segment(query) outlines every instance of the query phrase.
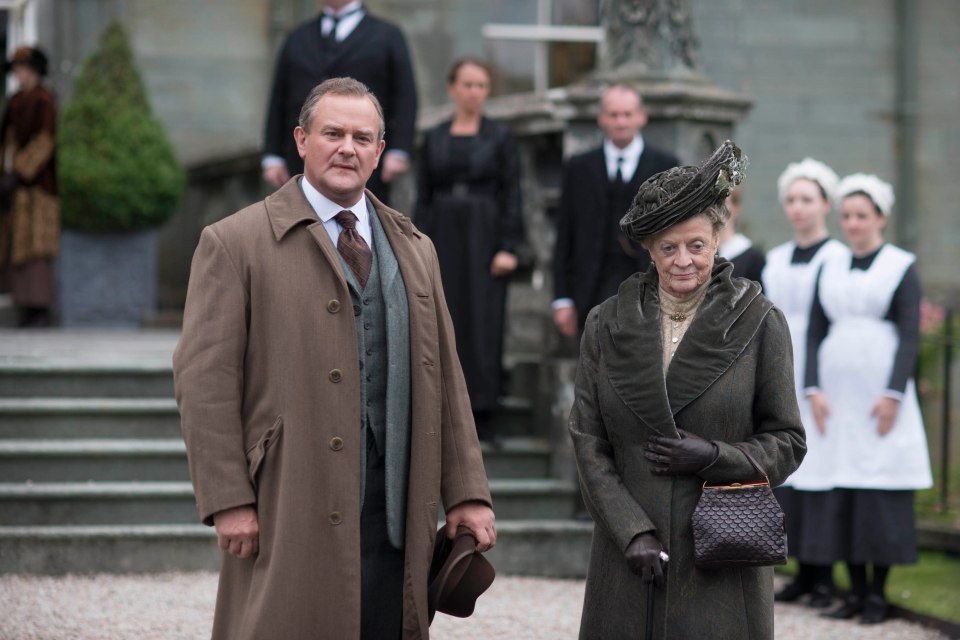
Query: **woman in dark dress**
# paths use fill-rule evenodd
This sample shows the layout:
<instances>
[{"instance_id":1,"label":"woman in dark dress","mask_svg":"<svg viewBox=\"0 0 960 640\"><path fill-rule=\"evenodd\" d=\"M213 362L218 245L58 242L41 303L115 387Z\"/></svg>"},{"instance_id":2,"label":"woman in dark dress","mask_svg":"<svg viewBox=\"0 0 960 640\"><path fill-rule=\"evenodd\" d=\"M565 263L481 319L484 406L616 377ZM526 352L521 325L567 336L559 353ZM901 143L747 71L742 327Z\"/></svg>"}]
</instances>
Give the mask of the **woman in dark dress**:
<instances>
[{"instance_id":1,"label":"woman in dark dress","mask_svg":"<svg viewBox=\"0 0 960 640\"><path fill-rule=\"evenodd\" d=\"M446 298L455 329L457 348L463 368L480 439L490 441L496 439L490 416L497 403L500 387L504 315L508 277L517 267L517 252L524 239L521 205L519 159L514 139L506 126L482 115L490 84L490 74L483 61L464 57L454 63L448 76L447 90L454 104L454 116L428 132L420 151L418 197L415 219L418 227L431 238L436 246Z\"/></svg>"},{"instance_id":2,"label":"woman in dark dress","mask_svg":"<svg viewBox=\"0 0 960 640\"><path fill-rule=\"evenodd\" d=\"M872 175L856 174L844 178L837 187L841 225L851 251L828 258L821 269L809 322L805 382L816 429L827 438L829 462L820 473L833 488L821 519L818 565L842 560L848 566L852 588L843 605L826 616L843 620L860 614L861 623L882 623L888 610L883 590L891 565L916 563L917 553L913 503L914 491L932 486L927 445L913 378L918 350L921 291L913 254L884 242L883 234L894 200L892 186ZM873 571L868 585L868 564Z\"/></svg>"}]
</instances>

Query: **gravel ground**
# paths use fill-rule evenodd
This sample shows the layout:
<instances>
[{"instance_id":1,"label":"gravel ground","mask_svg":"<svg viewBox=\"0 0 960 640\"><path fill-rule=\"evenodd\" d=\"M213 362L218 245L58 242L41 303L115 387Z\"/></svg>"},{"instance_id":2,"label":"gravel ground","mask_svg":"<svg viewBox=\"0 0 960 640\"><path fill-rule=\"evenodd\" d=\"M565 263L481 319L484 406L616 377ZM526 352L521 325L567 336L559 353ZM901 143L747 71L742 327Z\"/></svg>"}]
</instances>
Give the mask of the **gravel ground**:
<instances>
[{"instance_id":1,"label":"gravel ground","mask_svg":"<svg viewBox=\"0 0 960 640\"><path fill-rule=\"evenodd\" d=\"M44 577L0 576L0 640L199 640L209 638L217 581L214 573L190 573L135 576ZM479 601L474 616L465 620L439 615L433 623L431 637L441 640L508 640L577 638L584 585L583 581L508 577L500 577ZM946 637L903 620L892 620L880 626L865 627L855 623L820 619L815 611L799 605L776 605L776 633L778 640L884 640L932 640Z\"/></svg>"}]
</instances>

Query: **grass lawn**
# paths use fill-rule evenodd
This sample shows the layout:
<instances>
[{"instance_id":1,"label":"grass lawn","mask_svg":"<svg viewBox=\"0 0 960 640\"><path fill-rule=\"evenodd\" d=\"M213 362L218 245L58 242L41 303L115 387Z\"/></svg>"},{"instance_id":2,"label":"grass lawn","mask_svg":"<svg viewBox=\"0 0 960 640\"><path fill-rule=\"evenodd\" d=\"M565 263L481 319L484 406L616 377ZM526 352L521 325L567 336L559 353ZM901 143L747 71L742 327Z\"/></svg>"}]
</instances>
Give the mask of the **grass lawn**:
<instances>
[{"instance_id":1,"label":"grass lawn","mask_svg":"<svg viewBox=\"0 0 960 640\"><path fill-rule=\"evenodd\" d=\"M891 571L888 580L886 593L890 602L915 612L931 616L960 625L960 557L932 551L921 551L919 561L916 565L895 566ZM837 563L834 569L834 576L837 586L842 589L849 589L849 579L845 566ZM792 575L796 573L796 562L793 560L779 571Z\"/></svg>"},{"instance_id":2,"label":"grass lawn","mask_svg":"<svg viewBox=\"0 0 960 640\"><path fill-rule=\"evenodd\" d=\"M960 623L960 557L940 552L922 551L917 565L903 566L895 566L891 571L888 581L887 594L890 601L905 608L955 623ZM846 582L846 570L841 568L838 573L842 573Z\"/></svg>"}]
</instances>

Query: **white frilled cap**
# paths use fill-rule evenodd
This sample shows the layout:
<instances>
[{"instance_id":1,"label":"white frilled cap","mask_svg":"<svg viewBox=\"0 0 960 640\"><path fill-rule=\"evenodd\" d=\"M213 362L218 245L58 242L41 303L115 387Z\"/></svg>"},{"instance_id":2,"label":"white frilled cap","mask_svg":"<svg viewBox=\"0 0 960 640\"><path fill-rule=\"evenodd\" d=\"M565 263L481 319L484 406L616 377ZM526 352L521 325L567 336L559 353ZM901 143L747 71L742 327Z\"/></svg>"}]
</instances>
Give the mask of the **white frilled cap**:
<instances>
[{"instance_id":1,"label":"white frilled cap","mask_svg":"<svg viewBox=\"0 0 960 640\"><path fill-rule=\"evenodd\" d=\"M838 207L841 200L851 194L858 192L865 192L885 217L889 216L895 201L894 191L891 185L872 174L856 173L843 178L837 188L836 199Z\"/></svg>"},{"instance_id":2,"label":"white frilled cap","mask_svg":"<svg viewBox=\"0 0 960 640\"><path fill-rule=\"evenodd\" d=\"M785 201L787 190L795 180L802 178L814 181L823 189L828 199L832 199L839 179L836 173L828 165L808 157L799 162L789 164L777 181L779 201L782 205Z\"/></svg>"}]
</instances>

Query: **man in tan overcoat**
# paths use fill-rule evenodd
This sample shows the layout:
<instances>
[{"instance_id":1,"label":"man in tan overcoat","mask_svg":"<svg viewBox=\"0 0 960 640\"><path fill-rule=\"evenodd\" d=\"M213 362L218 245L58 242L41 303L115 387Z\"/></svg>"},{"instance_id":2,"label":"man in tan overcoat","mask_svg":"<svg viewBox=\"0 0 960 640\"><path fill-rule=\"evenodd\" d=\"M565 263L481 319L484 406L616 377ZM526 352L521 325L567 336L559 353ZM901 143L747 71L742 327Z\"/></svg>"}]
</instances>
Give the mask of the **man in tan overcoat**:
<instances>
[{"instance_id":1,"label":"man in tan overcoat","mask_svg":"<svg viewBox=\"0 0 960 640\"><path fill-rule=\"evenodd\" d=\"M428 638L427 584L440 503L445 508L448 537L461 525L474 532L480 552L494 546L496 538L491 500L432 243L405 217L378 202L364 187L383 151L384 117L375 97L359 82L344 78L325 81L308 96L294 135L306 170L266 199L204 229L193 261L181 339L174 355L175 385L200 518L215 527L224 554L212 636L225 639Z\"/></svg>"}]
</instances>

